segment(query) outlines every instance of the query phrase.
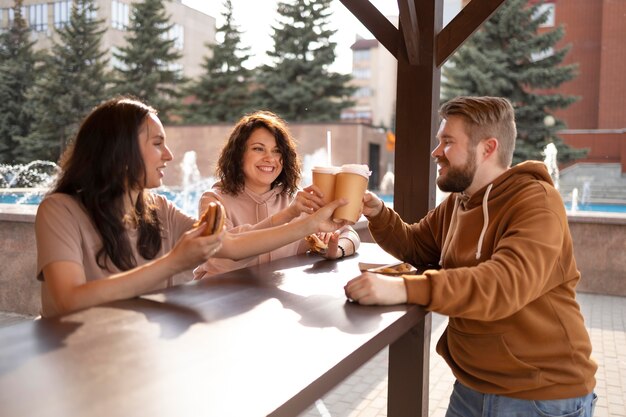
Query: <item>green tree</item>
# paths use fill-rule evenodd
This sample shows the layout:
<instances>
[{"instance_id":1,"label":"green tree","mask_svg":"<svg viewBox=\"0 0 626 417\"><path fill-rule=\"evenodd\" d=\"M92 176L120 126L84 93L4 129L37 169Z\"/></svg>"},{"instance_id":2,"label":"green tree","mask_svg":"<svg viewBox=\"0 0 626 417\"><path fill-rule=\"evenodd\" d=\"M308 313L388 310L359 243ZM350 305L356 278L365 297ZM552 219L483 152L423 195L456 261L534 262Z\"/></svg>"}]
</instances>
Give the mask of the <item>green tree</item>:
<instances>
[{"instance_id":1,"label":"green tree","mask_svg":"<svg viewBox=\"0 0 626 417\"><path fill-rule=\"evenodd\" d=\"M217 28L216 32L217 44L206 44L212 53L212 57L205 57L203 64L204 72L199 79L191 84L187 93L195 99L185 110L185 122L193 123L235 122L243 114L254 109L250 99L250 71L242 65L251 56L248 52L250 48L241 46L241 32L234 22L232 4L231 0L226 0L224 4L225 11L222 15L225 21L223 25ZM220 38L224 39L219 42Z\"/></svg>"},{"instance_id":2,"label":"green tree","mask_svg":"<svg viewBox=\"0 0 626 417\"><path fill-rule=\"evenodd\" d=\"M145 0L132 4L132 9L125 46L113 53L119 63L116 67L116 82L115 91L120 94L131 95L144 101L158 110L164 123L171 121L174 112L180 108L181 86L185 82L179 61L183 54L175 47L177 39L173 36L175 25L171 23L163 0Z\"/></svg>"},{"instance_id":3,"label":"green tree","mask_svg":"<svg viewBox=\"0 0 626 417\"><path fill-rule=\"evenodd\" d=\"M442 95L443 101L459 95L478 96L482 95L501 96L510 99L515 108L518 133L513 163L531 159L541 160L544 147L552 141L557 147L559 160L563 162L583 156L585 151L569 147L555 133L566 126L562 120L546 118L555 110L565 108L577 101L576 97L559 94L555 89L563 83L576 77L577 65L560 65L570 47L555 50L554 45L565 35L562 27L539 32L539 26L549 18L547 11L540 12L541 3L528 4L528 0L507 0L491 18L451 57L450 62L443 70ZM545 123L544 120L554 120L554 123Z\"/></svg>"},{"instance_id":4,"label":"green tree","mask_svg":"<svg viewBox=\"0 0 626 417\"><path fill-rule=\"evenodd\" d=\"M26 136L30 133L32 122L32 116L26 105L28 99L27 94L35 83L37 60L37 54L33 48L34 42L30 40L30 30L22 15L22 0L16 0L13 10L13 19L7 31L0 33L0 163L15 163L15 152L18 148L19 138Z\"/></svg>"},{"instance_id":5,"label":"green tree","mask_svg":"<svg viewBox=\"0 0 626 417\"><path fill-rule=\"evenodd\" d=\"M104 31L103 21L96 18L97 8L92 0L74 0L69 21L56 29L57 38L45 59L45 65L42 76L38 78L30 94L29 104L35 119L31 133L20 140L21 145L18 159L22 162L37 159L57 161L70 140L74 137L82 120L91 109L105 98L107 79L105 69L107 61L101 47L101 42Z\"/></svg>"},{"instance_id":6,"label":"green tree","mask_svg":"<svg viewBox=\"0 0 626 417\"><path fill-rule=\"evenodd\" d=\"M348 99L355 89L347 84L351 76L332 72L328 69L335 59L335 42L331 42L330 38L336 31L328 28L331 0L295 0L291 2L279 2L278 9L279 17L272 36L275 49L267 52L275 65L262 67L258 76L258 88L256 92L256 99L259 107L270 109L276 112L286 119L294 121L323 121L339 119L341 111L354 103Z\"/></svg>"}]
</instances>

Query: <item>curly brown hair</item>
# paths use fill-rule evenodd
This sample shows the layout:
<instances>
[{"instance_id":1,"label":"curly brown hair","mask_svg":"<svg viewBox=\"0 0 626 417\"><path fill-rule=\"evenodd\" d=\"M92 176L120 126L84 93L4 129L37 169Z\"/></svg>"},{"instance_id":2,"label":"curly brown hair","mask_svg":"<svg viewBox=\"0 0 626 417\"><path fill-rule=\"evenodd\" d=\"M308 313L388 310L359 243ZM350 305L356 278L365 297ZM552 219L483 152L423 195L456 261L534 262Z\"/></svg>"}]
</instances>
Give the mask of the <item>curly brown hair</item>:
<instances>
[{"instance_id":1,"label":"curly brown hair","mask_svg":"<svg viewBox=\"0 0 626 417\"><path fill-rule=\"evenodd\" d=\"M245 175L243 169L243 158L246 147L246 143L254 130L258 128L264 128L273 134L278 148L281 154L283 167L281 173L271 185L271 189L279 185L283 186L282 193L292 196L297 192L301 176L301 163L296 151L296 144L287 127L287 123L277 115L268 111L258 111L245 115L237 122L226 144L222 150L217 164L216 175L220 179L222 191L228 194L236 195L242 192L245 186Z\"/></svg>"}]
</instances>

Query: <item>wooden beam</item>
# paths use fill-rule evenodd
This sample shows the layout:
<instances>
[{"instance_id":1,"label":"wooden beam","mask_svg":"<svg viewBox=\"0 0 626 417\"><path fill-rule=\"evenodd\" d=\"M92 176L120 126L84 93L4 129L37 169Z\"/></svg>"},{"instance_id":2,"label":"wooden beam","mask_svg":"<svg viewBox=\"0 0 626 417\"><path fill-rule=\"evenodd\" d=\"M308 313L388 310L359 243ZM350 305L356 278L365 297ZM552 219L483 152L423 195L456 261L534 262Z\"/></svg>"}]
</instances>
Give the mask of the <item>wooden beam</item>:
<instances>
[{"instance_id":1,"label":"wooden beam","mask_svg":"<svg viewBox=\"0 0 626 417\"><path fill-rule=\"evenodd\" d=\"M419 47L420 39L418 19L413 0L398 0L400 23L400 28L403 34L408 60L411 65L419 65Z\"/></svg>"},{"instance_id":2,"label":"wooden beam","mask_svg":"<svg viewBox=\"0 0 626 417\"><path fill-rule=\"evenodd\" d=\"M499 7L506 0L472 0L461 10L453 20L449 22L443 30L437 35L436 42L437 47L436 56L436 65L439 67L476 31Z\"/></svg>"},{"instance_id":3,"label":"wooden beam","mask_svg":"<svg viewBox=\"0 0 626 417\"><path fill-rule=\"evenodd\" d=\"M420 29L419 58L419 65L411 65L407 53L405 32L401 31L400 46L398 50L398 66L396 112L396 124L394 200L394 209L407 224L419 221L435 206L435 182L436 174L435 165L430 155L433 148L438 125L438 114L440 87L440 71L435 64L435 37L442 27L443 17L443 0L408 0L413 2Z\"/></svg>"},{"instance_id":4,"label":"wooden beam","mask_svg":"<svg viewBox=\"0 0 626 417\"><path fill-rule=\"evenodd\" d=\"M375 37L393 56L397 58L398 42L399 32L391 22L374 6L373 6L369 0L339 0Z\"/></svg>"}]
</instances>

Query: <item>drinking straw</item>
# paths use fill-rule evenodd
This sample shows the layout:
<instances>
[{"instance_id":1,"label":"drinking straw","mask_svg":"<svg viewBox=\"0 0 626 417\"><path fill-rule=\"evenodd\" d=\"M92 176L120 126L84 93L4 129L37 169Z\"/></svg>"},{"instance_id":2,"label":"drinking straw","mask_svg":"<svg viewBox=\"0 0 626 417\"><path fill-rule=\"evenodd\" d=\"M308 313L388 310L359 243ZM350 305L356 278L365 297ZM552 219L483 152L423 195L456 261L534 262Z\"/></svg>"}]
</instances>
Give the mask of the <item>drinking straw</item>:
<instances>
[{"instance_id":1,"label":"drinking straw","mask_svg":"<svg viewBox=\"0 0 626 417\"><path fill-rule=\"evenodd\" d=\"M332 166L331 157L331 132L329 129L327 132L327 162L328 166Z\"/></svg>"}]
</instances>

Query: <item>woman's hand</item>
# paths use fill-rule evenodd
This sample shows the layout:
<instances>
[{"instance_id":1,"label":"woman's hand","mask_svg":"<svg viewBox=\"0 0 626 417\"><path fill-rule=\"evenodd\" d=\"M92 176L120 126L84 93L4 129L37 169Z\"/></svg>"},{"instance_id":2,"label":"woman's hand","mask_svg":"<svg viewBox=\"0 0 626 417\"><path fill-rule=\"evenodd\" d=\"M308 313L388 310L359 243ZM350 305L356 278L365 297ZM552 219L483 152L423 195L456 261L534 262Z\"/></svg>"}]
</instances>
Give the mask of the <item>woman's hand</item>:
<instances>
[{"instance_id":1,"label":"woman's hand","mask_svg":"<svg viewBox=\"0 0 626 417\"><path fill-rule=\"evenodd\" d=\"M323 256L327 259L337 259L342 257L343 255L342 251L338 249L338 244L340 233L339 231L336 231L332 233L318 233L317 235L327 246L326 252Z\"/></svg>"},{"instance_id":2,"label":"woman's hand","mask_svg":"<svg viewBox=\"0 0 626 417\"><path fill-rule=\"evenodd\" d=\"M319 188L313 184L296 193L295 197L287 209L290 219L285 222L287 222L294 218L298 217L302 213L310 214L316 211L324 205L323 200L323 194Z\"/></svg>"},{"instance_id":3,"label":"woman's hand","mask_svg":"<svg viewBox=\"0 0 626 417\"><path fill-rule=\"evenodd\" d=\"M206 226L206 223L202 223L201 225L183 234L172 250L168 254L178 272L195 267L204 262L216 253L222 247L222 239L224 235L224 231L207 236L201 236Z\"/></svg>"},{"instance_id":4,"label":"woman's hand","mask_svg":"<svg viewBox=\"0 0 626 417\"><path fill-rule=\"evenodd\" d=\"M364 271L361 275L349 281L344 287L345 293L348 299L364 305L371 305L375 304L382 305L390 305L406 303L407 297L404 279L400 277L393 277Z\"/></svg>"},{"instance_id":5,"label":"woman's hand","mask_svg":"<svg viewBox=\"0 0 626 417\"><path fill-rule=\"evenodd\" d=\"M346 225L347 221L343 220L339 222L333 221L333 214L336 208L346 205L349 202L344 198L334 201L322 207L307 218L307 220L313 229L313 233L320 232L333 232Z\"/></svg>"}]
</instances>

